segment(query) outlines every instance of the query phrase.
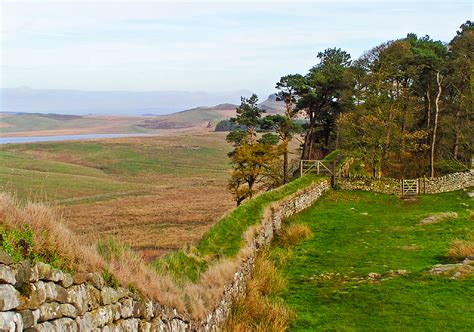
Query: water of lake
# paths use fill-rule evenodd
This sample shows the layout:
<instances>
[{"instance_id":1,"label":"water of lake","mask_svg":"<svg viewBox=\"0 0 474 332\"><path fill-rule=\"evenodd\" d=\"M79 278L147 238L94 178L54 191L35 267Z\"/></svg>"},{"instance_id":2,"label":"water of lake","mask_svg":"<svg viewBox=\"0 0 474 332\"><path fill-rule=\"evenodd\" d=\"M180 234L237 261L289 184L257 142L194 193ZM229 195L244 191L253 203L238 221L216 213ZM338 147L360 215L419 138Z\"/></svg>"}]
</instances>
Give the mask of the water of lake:
<instances>
[{"instance_id":1,"label":"water of lake","mask_svg":"<svg viewBox=\"0 0 474 332\"><path fill-rule=\"evenodd\" d=\"M151 136L155 136L148 134L82 134L78 135L72 135L50 136L42 136L20 137L0 137L0 144L30 143L37 142L62 141L69 140L81 140L94 139L111 138L130 137Z\"/></svg>"}]
</instances>

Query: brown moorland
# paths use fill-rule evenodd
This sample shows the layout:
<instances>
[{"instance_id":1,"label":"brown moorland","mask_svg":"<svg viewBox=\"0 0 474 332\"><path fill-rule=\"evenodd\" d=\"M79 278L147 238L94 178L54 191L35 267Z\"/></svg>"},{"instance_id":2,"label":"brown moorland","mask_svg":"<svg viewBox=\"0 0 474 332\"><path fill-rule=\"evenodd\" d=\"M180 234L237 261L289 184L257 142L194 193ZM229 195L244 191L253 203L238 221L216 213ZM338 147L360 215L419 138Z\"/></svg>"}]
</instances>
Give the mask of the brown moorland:
<instances>
[{"instance_id":1,"label":"brown moorland","mask_svg":"<svg viewBox=\"0 0 474 332\"><path fill-rule=\"evenodd\" d=\"M84 242L91 243L108 236L114 236L140 252L148 260L173 250L195 244L202 236L223 214L235 205L226 188L230 167L227 156L230 147L225 141L225 133L205 133L185 133L148 137L130 137L117 139L19 144L3 146L0 156L0 188L15 193L21 199L32 199L49 202L60 207L66 224Z\"/></svg>"}]
</instances>

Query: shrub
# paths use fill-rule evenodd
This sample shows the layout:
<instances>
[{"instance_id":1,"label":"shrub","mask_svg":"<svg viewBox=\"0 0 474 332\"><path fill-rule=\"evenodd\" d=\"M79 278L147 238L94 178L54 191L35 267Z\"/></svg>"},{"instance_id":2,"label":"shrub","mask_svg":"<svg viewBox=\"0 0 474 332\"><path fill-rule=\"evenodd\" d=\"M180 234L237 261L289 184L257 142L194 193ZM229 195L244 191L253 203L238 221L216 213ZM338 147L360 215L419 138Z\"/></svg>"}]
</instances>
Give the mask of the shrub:
<instances>
[{"instance_id":1,"label":"shrub","mask_svg":"<svg viewBox=\"0 0 474 332\"><path fill-rule=\"evenodd\" d=\"M452 241L451 246L448 252L448 257L449 257L456 260L463 259L470 256L474 256L474 241L472 240L464 240L456 239Z\"/></svg>"},{"instance_id":2,"label":"shrub","mask_svg":"<svg viewBox=\"0 0 474 332\"><path fill-rule=\"evenodd\" d=\"M232 308L230 316L223 329L225 331L286 331L293 316L293 312L284 303L281 299L275 296L287 286L286 280L277 272L274 264L268 257L268 253L263 253L257 257L255 264L254 271L248 283L246 296L235 303Z\"/></svg>"},{"instance_id":3,"label":"shrub","mask_svg":"<svg viewBox=\"0 0 474 332\"><path fill-rule=\"evenodd\" d=\"M69 270L82 270L86 271L103 269L103 261L94 248L83 244L63 225L60 215L50 207L36 203L27 203L23 206L18 205L9 194L0 193L0 226L2 230L2 247L16 259L40 260L62 269Z\"/></svg>"},{"instance_id":4,"label":"shrub","mask_svg":"<svg viewBox=\"0 0 474 332\"><path fill-rule=\"evenodd\" d=\"M34 253L33 235L31 229L28 225L24 225L19 229L8 230L3 226L0 225L0 244L2 249L10 255L15 262L18 262L24 259L28 259L35 260L36 256Z\"/></svg>"},{"instance_id":5,"label":"shrub","mask_svg":"<svg viewBox=\"0 0 474 332\"><path fill-rule=\"evenodd\" d=\"M301 224L292 224L285 228L280 236L279 240L280 244L284 247L289 247L294 245L303 240L311 238L313 234L309 226Z\"/></svg>"}]
</instances>

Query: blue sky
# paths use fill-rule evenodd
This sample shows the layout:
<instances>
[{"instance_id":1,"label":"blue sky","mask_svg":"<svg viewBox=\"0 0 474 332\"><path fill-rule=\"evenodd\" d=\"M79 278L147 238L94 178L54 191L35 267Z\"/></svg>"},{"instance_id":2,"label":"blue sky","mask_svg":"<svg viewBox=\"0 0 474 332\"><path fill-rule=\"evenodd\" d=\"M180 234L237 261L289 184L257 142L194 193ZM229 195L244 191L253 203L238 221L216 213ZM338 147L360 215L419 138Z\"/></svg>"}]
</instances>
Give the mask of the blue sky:
<instances>
[{"instance_id":1,"label":"blue sky","mask_svg":"<svg viewBox=\"0 0 474 332\"><path fill-rule=\"evenodd\" d=\"M159 90L222 91L248 89L261 94L270 94L280 76L290 73L304 73L315 64L317 52L329 47L340 47L351 53L353 58L360 56L362 52L384 41L402 37L411 31L420 35L428 34L435 39L449 42L460 24L473 17L472 1L309 1L300 2L268 1L252 2L246 1L176 2L154 1L145 2L107 1L45 1L29 2L8 0L1 3L1 87L29 86L33 88L99 90Z\"/></svg>"}]
</instances>

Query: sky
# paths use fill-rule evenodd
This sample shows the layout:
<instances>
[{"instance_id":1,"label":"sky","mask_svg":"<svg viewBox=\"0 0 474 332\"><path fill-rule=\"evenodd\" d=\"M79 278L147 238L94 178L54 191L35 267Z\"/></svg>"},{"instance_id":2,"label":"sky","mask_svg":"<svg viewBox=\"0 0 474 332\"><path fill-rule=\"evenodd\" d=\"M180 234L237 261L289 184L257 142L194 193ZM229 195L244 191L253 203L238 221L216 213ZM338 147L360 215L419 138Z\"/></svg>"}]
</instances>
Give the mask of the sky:
<instances>
[{"instance_id":1,"label":"sky","mask_svg":"<svg viewBox=\"0 0 474 332\"><path fill-rule=\"evenodd\" d=\"M225 1L195 2L163 1L51 1L46 0L31 2L2 0L0 5L1 25L0 45L1 71L0 87L7 88L23 86L40 89L117 90L145 91L158 90L201 91L229 91L245 89L266 95L274 91L274 86L281 76L292 73L304 73L317 63L316 53L330 47L339 47L347 51L355 58L365 51L382 42L403 37L410 32L448 42L462 23L474 17L472 1L449 0L441 1L363 1L267 1L253 2L242 0L237 2Z\"/></svg>"}]
</instances>

